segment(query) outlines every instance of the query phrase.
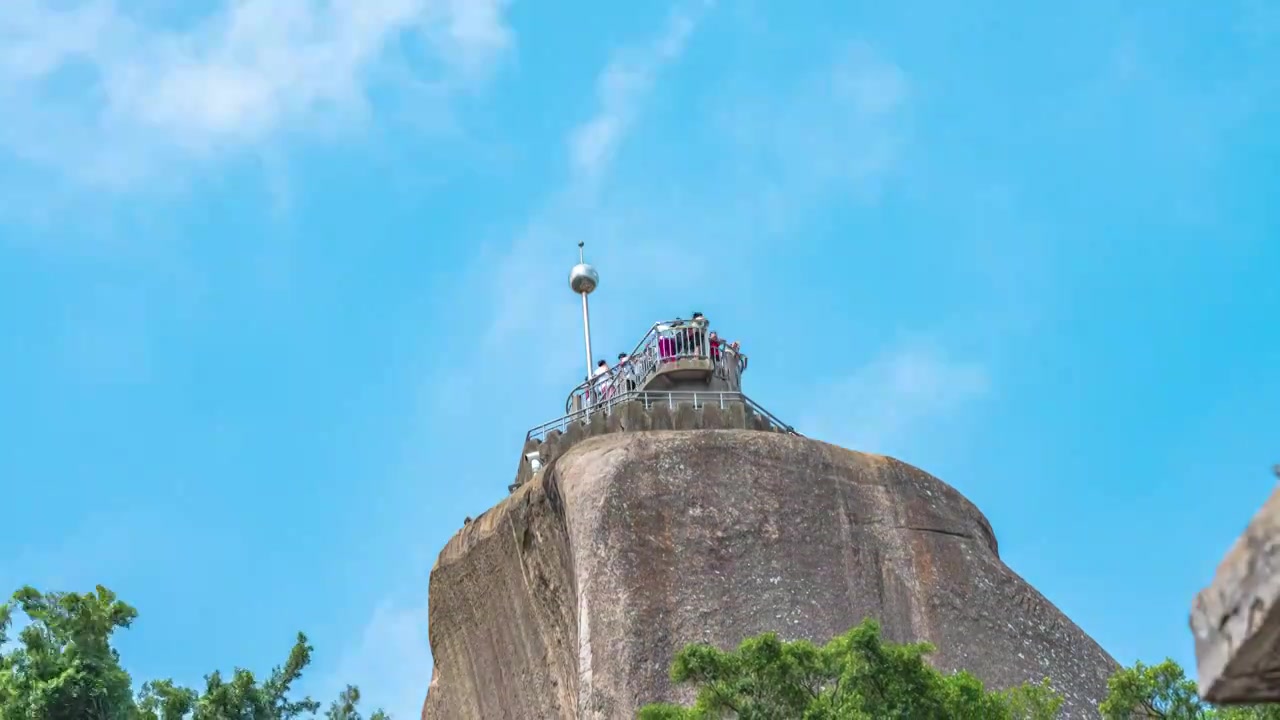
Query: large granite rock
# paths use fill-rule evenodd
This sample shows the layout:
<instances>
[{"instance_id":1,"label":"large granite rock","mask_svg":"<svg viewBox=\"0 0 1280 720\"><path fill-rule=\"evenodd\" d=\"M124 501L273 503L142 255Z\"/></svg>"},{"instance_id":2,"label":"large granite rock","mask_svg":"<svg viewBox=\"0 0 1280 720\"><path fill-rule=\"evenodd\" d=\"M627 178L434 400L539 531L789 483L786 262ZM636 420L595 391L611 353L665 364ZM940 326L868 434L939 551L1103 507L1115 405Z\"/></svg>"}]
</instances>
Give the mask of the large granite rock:
<instances>
[{"instance_id":1,"label":"large granite rock","mask_svg":"<svg viewBox=\"0 0 1280 720\"><path fill-rule=\"evenodd\" d=\"M940 648L933 661L944 670L965 668L997 688L1048 677L1066 698L1068 717L1093 717L1116 662L1054 606L1000 561L990 524L973 505L942 481L901 462L794 436L735 430L628 432L592 438L576 445L518 491L459 532L446 546L431 574L429 636L436 665L422 713L424 719L633 718L636 707L657 700L689 700L688 691L672 686L666 673L674 653L690 641L708 641L726 648L763 631L823 642L872 615L892 641L927 639Z\"/></svg>"},{"instance_id":2,"label":"large granite rock","mask_svg":"<svg viewBox=\"0 0 1280 720\"><path fill-rule=\"evenodd\" d=\"M1218 568L1213 583L1198 594L1193 604L1191 622L1196 648L1199 690L1205 699L1218 704L1267 703L1280 702L1280 604L1280 491L1278 487L1234 544ZM1280 476L1280 465L1275 473Z\"/></svg>"}]
</instances>

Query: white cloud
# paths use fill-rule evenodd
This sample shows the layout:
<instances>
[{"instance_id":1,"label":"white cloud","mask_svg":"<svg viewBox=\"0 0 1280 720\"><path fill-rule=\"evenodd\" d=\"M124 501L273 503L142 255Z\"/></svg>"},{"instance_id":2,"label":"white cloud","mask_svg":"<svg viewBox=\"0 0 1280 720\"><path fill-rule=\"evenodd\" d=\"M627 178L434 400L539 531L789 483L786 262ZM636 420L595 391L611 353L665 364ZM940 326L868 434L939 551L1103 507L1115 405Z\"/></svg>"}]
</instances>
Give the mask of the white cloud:
<instances>
[{"instance_id":1,"label":"white cloud","mask_svg":"<svg viewBox=\"0 0 1280 720\"><path fill-rule=\"evenodd\" d=\"M661 70L681 57L688 41L703 13L713 5L713 0L703 0L673 10L663 32L644 47L619 52L600 74L597 81L598 112L570 133L570 165L578 182L589 182L607 171L614 155Z\"/></svg>"},{"instance_id":2,"label":"white cloud","mask_svg":"<svg viewBox=\"0 0 1280 720\"><path fill-rule=\"evenodd\" d=\"M794 82L790 89L764 88L765 96L725 99L717 124L732 153L736 193L749 192L757 200L754 222L763 222L775 231L786 230L793 219L807 215L816 200L834 196L875 203L901 161L910 131L909 104L911 89L905 72L869 45L857 41L840 49L828 64Z\"/></svg>"},{"instance_id":3,"label":"white cloud","mask_svg":"<svg viewBox=\"0 0 1280 720\"><path fill-rule=\"evenodd\" d=\"M519 340L527 343L536 328L536 337L559 343L577 321L570 307L566 313L548 310L547 297L561 297L577 302L567 290L567 272L573 261L577 239L587 239L591 262L600 262L625 233L616 211L606 211L595 191L611 170L611 162L639 114L662 69L678 61L699 21L713 5L712 0L699 0L673 9L660 33L646 43L617 52L596 78L597 112L568 133L569 180L528 223L507 249L496 256L488 255L480 265L487 281L497 280L496 286L502 288L485 340L491 345ZM521 354L538 357L552 375L562 378L569 364L553 365L549 353L532 352L526 343ZM576 368L580 358L573 356L572 366Z\"/></svg>"},{"instance_id":4,"label":"white cloud","mask_svg":"<svg viewBox=\"0 0 1280 720\"><path fill-rule=\"evenodd\" d=\"M817 412L804 423L807 433L836 444L882 453L899 454L910 436L928 422L950 416L962 407L986 394L992 386L987 371L980 363L953 360L932 343L911 343L892 349L846 377L834 379L823 388L821 398L814 403Z\"/></svg>"},{"instance_id":5,"label":"white cloud","mask_svg":"<svg viewBox=\"0 0 1280 720\"><path fill-rule=\"evenodd\" d=\"M725 112L682 119L684 124L707 123L723 142L702 149L712 154L705 168L716 175L688 185L680 180L686 170L658 180L647 162L644 177L628 177L615 157L638 124L661 79L682 57L712 4L678 5L652 39L615 53L595 79L596 111L567 133L569 175L507 244L488 245L474 267L469 284L495 288L482 336L464 342L480 342L486 349L483 369L472 366L468 372L492 378L519 371L527 392L552 395L583 372L579 302L567 289L567 271L576 258L576 241L587 240L587 259L602 270L602 289L593 296L594 351L603 358L635 339L609 332L624 321L640 328L655 318L644 316L657 298L689 296L689 277L735 276L740 287L769 272L759 261L762 249L828 200L861 196L874 202L887 178L896 170L908 134L910 86L904 72L865 43L839 45L822 63L799 71L791 83L762 85L750 77L748 95L740 82L716 82L730 93L710 90L708 104ZM652 272L678 256L682 272Z\"/></svg>"},{"instance_id":6,"label":"white cloud","mask_svg":"<svg viewBox=\"0 0 1280 720\"><path fill-rule=\"evenodd\" d=\"M424 600L420 605L404 606L387 603L377 608L356 642L348 649L322 687L312 695L327 705L347 684L357 685L361 693L360 706L366 716L379 707L398 720L418 717L425 699L433 665L427 637L428 606Z\"/></svg>"},{"instance_id":7,"label":"white cloud","mask_svg":"<svg viewBox=\"0 0 1280 720\"><path fill-rule=\"evenodd\" d=\"M137 15L139 9L111 0L86 0L70 4L48 0L8 0L0 17L0 104L7 109L0 130L0 146L29 162L66 171L96 184L125 185L156 171L175 158L205 158L220 150L239 149L296 132L322 132L368 114L367 94L402 43L419 42L436 62L435 83L446 88L477 82L513 41L503 19L504 0L224 0L216 10L180 27L166 27Z\"/></svg>"},{"instance_id":8,"label":"white cloud","mask_svg":"<svg viewBox=\"0 0 1280 720\"><path fill-rule=\"evenodd\" d=\"M588 260L602 269L602 289L615 299L639 292L680 296L689 292L687 279L702 265L745 274L762 272L753 252L809 214L823 199L859 197L873 202L898 165L908 133L909 83L902 69L862 42L843 45L821 65L799 73L787 89L751 82L758 95L743 95L741 83L721 83L737 94L709 95L710 104L723 112L685 119L685 123L710 122L722 144L706 151L727 153L706 166L719 175L685 186L677 173L666 182L622 177L615 158L639 120L661 76L681 59L711 2L677 6L660 32L648 41L616 53L596 78L597 111L567 134L569 178L506 247L490 253L478 266L484 281L498 288L485 341L499 358L518 347L520 356L537 357L549 381L580 374L581 349L564 343L582 332L565 279L579 239L587 240ZM679 255L684 273L647 273L641 258L656 258L659 263ZM734 238L734 252L725 257L725 246L708 238Z\"/></svg>"}]
</instances>

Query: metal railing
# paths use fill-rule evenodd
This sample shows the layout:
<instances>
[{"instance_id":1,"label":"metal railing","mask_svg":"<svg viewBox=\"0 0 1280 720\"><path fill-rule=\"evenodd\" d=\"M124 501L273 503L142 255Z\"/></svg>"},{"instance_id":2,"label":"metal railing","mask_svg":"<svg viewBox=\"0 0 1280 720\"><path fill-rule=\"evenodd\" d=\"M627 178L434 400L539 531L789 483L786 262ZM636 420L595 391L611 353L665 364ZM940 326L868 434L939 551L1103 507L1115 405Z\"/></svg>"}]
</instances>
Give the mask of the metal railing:
<instances>
[{"instance_id":1,"label":"metal railing","mask_svg":"<svg viewBox=\"0 0 1280 720\"><path fill-rule=\"evenodd\" d=\"M634 390L620 394L589 407L568 413L560 418L534 427L526 435L526 440L541 439L552 430L564 432L574 423L588 423L591 415L601 411L606 417L617 407L628 402L640 402L647 411L658 405L664 405L674 410L679 405L690 405L696 409L712 406L724 409L730 402L741 402L754 413L766 419L774 426L790 434L799 435L792 427L739 391L655 391Z\"/></svg>"},{"instance_id":2,"label":"metal railing","mask_svg":"<svg viewBox=\"0 0 1280 720\"><path fill-rule=\"evenodd\" d=\"M573 389L566 401L565 413L588 409L645 386L649 379L667 364L690 358L712 361L716 372L732 374L731 387L740 388L740 377L747 365L747 356L731 348L728 343L713 337L705 322L685 321L671 321L654 323L625 361L612 367L606 372L586 380Z\"/></svg>"}]
</instances>

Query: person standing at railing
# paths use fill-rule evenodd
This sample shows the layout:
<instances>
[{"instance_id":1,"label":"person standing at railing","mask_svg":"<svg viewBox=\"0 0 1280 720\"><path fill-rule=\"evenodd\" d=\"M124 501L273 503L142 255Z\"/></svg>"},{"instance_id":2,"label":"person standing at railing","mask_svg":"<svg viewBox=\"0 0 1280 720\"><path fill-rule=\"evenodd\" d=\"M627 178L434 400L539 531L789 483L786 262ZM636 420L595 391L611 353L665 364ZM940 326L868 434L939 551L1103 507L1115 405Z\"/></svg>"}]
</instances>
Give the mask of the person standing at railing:
<instances>
[{"instance_id":1,"label":"person standing at railing","mask_svg":"<svg viewBox=\"0 0 1280 720\"><path fill-rule=\"evenodd\" d=\"M678 318L675 323L669 324L662 324L657 327L660 361L663 363L673 360L677 353L676 344L676 337L677 333L676 328L682 323Z\"/></svg>"},{"instance_id":2,"label":"person standing at railing","mask_svg":"<svg viewBox=\"0 0 1280 720\"><path fill-rule=\"evenodd\" d=\"M631 362L628 353L619 353L617 363L615 367L619 375L619 380L618 387L624 392L630 392L635 390L637 385L635 364Z\"/></svg>"},{"instance_id":3,"label":"person standing at railing","mask_svg":"<svg viewBox=\"0 0 1280 720\"><path fill-rule=\"evenodd\" d=\"M659 364L656 337L653 341L646 344L640 354L631 356L630 360L633 367L633 372L637 387L641 386Z\"/></svg>"},{"instance_id":4,"label":"person standing at railing","mask_svg":"<svg viewBox=\"0 0 1280 720\"><path fill-rule=\"evenodd\" d=\"M742 355L740 351L740 345L738 341L734 341L729 346L733 353L739 374L740 373L745 370L747 365L747 360L746 356Z\"/></svg>"},{"instance_id":5,"label":"person standing at railing","mask_svg":"<svg viewBox=\"0 0 1280 720\"><path fill-rule=\"evenodd\" d=\"M593 374L592 393L595 397L595 402L598 402L606 398L605 392L609 384L610 369L607 363L604 359L600 359Z\"/></svg>"},{"instance_id":6,"label":"person standing at railing","mask_svg":"<svg viewBox=\"0 0 1280 720\"><path fill-rule=\"evenodd\" d=\"M719 364L721 357L721 342L716 331L710 331L708 338L708 342L711 361L716 364Z\"/></svg>"},{"instance_id":7,"label":"person standing at railing","mask_svg":"<svg viewBox=\"0 0 1280 720\"><path fill-rule=\"evenodd\" d=\"M696 355L700 357L706 357L706 352L704 344L704 336L708 323L701 312L693 312L690 327L686 330L688 342L687 347L687 352L692 355Z\"/></svg>"},{"instance_id":8,"label":"person standing at railing","mask_svg":"<svg viewBox=\"0 0 1280 720\"><path fill-rule=\"evenodd\" d=\"M719 370L735 389L740 387L740 377L742 366L741 357L739 353L739 343L735 341L730 343L721 339L713 333L714 343L712 352L717 354L720 359L716 362Z\"/></svg>"}]
</instances>

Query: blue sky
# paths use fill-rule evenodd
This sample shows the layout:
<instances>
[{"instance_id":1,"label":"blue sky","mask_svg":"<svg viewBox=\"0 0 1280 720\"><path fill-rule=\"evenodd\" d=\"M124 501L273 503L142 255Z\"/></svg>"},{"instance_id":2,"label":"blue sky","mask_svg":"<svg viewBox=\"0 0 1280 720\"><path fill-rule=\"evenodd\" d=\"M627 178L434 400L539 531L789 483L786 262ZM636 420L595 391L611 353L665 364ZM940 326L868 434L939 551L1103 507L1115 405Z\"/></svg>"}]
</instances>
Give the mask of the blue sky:
<instances>
[{"instance_id":1,"label":"blue sky","mask_svg":"<svg viewBox=\"0 0 1280 720\"><path fill-rule=\"evenodd\" d=\"M1280 205L1280 14L1271 2L856 4L507 2L503 0L206 0L197 3L7 0L0 22L0 458L6 521L0 528L0 585L82 589L104 582L142 612L119 645L138 679L167 675L192 684L212 668L271 667L301 628L318 647L307 688L326 695L348 680L403 718L415 717L432 670L425 632L428 569L460 523L505 496L526 428L556 416L582 369L578 308L565 280L580 238L603 276L592 307L599 354L630 348L651 321L699 310L750 354L749 394L804 433L851 448L892 454L942 477L978 504L994 525L1004 559L1120 660L1194 660L1187 616L1192 597L1272 488L1280 385Z\"/></svg>"}]
</instances>

